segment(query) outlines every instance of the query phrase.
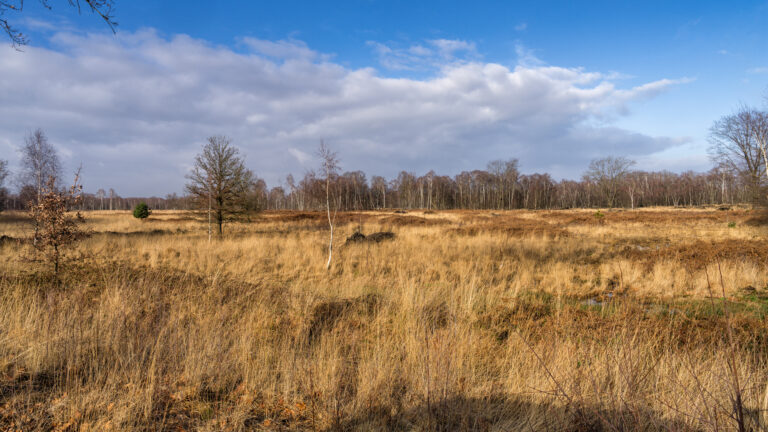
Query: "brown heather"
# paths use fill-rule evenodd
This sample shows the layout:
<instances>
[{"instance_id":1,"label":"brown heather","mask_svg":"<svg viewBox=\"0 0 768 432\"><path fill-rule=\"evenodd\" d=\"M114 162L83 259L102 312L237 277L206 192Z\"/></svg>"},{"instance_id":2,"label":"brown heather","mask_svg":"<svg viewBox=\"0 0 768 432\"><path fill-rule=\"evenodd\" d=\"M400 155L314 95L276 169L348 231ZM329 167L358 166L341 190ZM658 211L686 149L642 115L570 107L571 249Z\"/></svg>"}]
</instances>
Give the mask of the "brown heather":
<instances>
[{"instance_id":1,"label":"brown heather","mask_svg":"<svg viewBox=\"0 0 768 432\"><path fill-rule=\"evenodd\" d=\"M594 210L490 212L486 211L338 213L335 256L330 271L325 270L328 228L324 213L266 212L248 223L230 224L222 239L209 243L205 223L184 212L156 212L144 224L125 212L91 212L86 217L91 236L65 252L58 284L52 282L49 269L30 262L31 244L13 240L28 235L28 222L21 213L0 214L0 282L0 429L29 431L192 430L603 431L689 431L764 430L768 348L766 341L768 228L756 210L646 209L631 211L605 211L597 218ZM394 240L342 246L345 238L361 227L363 233L394 231Z\"/></svg>"}]
</instances>

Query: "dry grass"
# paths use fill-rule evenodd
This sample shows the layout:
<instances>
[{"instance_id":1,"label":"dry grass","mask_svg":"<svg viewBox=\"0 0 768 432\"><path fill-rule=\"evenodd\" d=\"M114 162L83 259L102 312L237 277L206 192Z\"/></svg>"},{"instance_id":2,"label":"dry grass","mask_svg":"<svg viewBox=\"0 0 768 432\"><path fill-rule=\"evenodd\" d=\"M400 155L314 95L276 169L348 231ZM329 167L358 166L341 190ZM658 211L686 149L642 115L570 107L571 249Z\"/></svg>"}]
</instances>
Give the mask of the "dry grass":
<instances>
[{"instance_id":1,"label":"dry grass","mask_svg":"<svg viewBox=\"0 0 768 432\"><path fill-rule=\"evenodd\" d=\"M33 262L30 246L16 240L29 233L21 214L0 214L0 233L13 238L0 243L0 430L342 430L517 431L738 430L734 416L733 368L738 374L747 427L760 431L767 376L766 316L768 312L766 227L754 210L647 210L607 212L601 219L588 210L527 212L373 212L340 214L340 244L353 232L395 231L393 241L342 246L330 272L324 271L327 231L321 213L272 212L226 227L225 237L208 244L205 225L184 212L157 212L144 223L123 212L87 213L92 236L69 253L60 284L54 283L43 265ZM721 296L721 274L727 301L710 299L710 290Z\"/></svg>"}]
</instances>

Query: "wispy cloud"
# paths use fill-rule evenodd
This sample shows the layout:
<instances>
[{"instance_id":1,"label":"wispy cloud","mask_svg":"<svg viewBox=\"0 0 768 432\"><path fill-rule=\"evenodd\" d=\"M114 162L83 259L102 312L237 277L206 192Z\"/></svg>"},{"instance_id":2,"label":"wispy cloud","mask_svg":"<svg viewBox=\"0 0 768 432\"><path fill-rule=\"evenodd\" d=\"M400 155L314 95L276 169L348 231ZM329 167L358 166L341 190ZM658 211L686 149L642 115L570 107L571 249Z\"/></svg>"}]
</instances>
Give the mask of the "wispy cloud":
<instances>
[{"instance_id":1,"label":"wispy cloud","mask_svg":"<svg viewBox=\"0 0 768 432\"><path fill-rule=\"evenodd\" d=\"M523 22L518 24L514 27L515 30L519 32L524 31L527 29L527 23Z\"/></svg>"},{"instance_id":2,"label":"wispy cloud","mask_svg":"<svg viewBox=\"0 0 768 432\"><path fill-rule=\"evenodd\" d=\"M525 66L540 66L545 63L535 54L535 51L528 48L519 41L515 43L515 51L517 58L519 64Z\"/></svg>"},{"instance_id":3,"label":"wispy cloud","mask_svg":"<svg viewBox=\"0 0 768 432\"><path fill-rule=\"evenodd\" d=\"M326 55L321 55L317 52L309 48L305 42L293 39L273 41L254 38L246 37L241 40L243 44L252 49L254 53L277 59L298 59L313 60L320 59L326 60L331 57Z\"/></svg>"},{"instance_id":4,"label":"wispy cloud","mask_svg":"<svg viewBox=\"0 0 768 432\"><path fill-rule=\"evenodd\" d=\"M750 68L745 71L749 74L768 74L768 67L755 67L751 68Z\"/></svg>"},{"instance_id":5,"label":"wispy cloud","mask_svg":"<svg viewBox=\"0 0 768 432\"><path fill-rule=\"evenodd\" d=\"M377 55L379 62L384 68L392 70L420 70L437 69L447 66L474 60L479 57L475 43L463 40L440 39L426 40L420 43L403 46L393 43L387 44L369 40L368 45L372 47Z\"/></svg>"},{"instance_id":6,"label":"wispy cloud","mask_svg":"<svg viewBox=\"0 0 768 432\"><path fill-rule=\"evenodd\" d=\"M311 155L305 152L295 148L289 148L288 151L302 166L308 166L312 159Z\"/></svg>"}]
</instances>

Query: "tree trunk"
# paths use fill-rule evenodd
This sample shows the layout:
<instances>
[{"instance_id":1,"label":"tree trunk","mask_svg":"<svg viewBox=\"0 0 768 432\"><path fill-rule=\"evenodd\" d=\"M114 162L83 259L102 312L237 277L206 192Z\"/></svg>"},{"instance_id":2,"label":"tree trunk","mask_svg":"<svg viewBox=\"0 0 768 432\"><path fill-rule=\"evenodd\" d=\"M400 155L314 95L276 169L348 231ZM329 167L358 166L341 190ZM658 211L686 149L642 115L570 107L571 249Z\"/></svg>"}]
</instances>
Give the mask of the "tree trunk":
<instances>
[{"instance_id":1,"label":"tree trunk","mask_svg":"<svg viewBox=\"0 0 768 432\"><path fill-rule=\"evenodd\" d=\"M208 217L208 241L210 244L212 232L211 218L212 214L211 213L212 208L211 195L209 191L209 196Z\"/></svg>"},{"instance_id":2,"label":"tree trunk","mask_svg":"<svg viewBox=\"0 0 768 432\"><path fill-rule=\"evenodd\" d=\"M331 265L332 260L333 246L333 238L334 230L333 221L331 217L330 208L330 196L329 183L329 179L327 176L326 181L326 204L327 214L330 230L330 236L328 250L329 254L328 259L326 266L326 270L329 270Z\"/></svg>"}]
</instances>

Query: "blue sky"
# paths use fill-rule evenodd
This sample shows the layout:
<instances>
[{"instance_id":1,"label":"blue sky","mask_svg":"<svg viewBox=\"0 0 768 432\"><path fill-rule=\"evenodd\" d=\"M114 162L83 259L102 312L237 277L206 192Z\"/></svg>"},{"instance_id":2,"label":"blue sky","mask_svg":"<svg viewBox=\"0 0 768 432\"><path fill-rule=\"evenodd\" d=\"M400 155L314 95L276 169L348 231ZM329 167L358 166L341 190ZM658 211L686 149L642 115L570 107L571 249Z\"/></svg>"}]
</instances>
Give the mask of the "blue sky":
<instances>
[{"instance_id":1,"label":"blue sky","mask_svg":"<svg viewBox=\"0 0 768 432\"><path fill-rule=\"evenodd\" d=\"M519 157L522 171L548 171L557 178L578 177L590 159L607 153L633 157L641 169L708 170L706 135L711 122L743 103L762 105L768 82L768 2L624 2L592 1L527 2L285 1L276 2L116 1L117 36L87 11L81 15L61 4L50 11L29 0L15 23L30 36L31 44L22 52L0 49L0 71L6 78L0 97L22 107L0 124L0 157L16 162L15 148L29 129L42 126L72 166L82 161L95 187L114 187L125 196L182 192L184 172L207 134L222 133L232 136L256 173L275 186L289 172L299 175L313 167L312 151L321 138L340 150L345 169L362 169L370 175L394 176L401 168L420 174L431 168L449 174L481 167L490 159ZM158 151L164 157L156 165L139 162ZM50 86L41 91L29 75ZM131 179L131 174L146 169L142 180ZM227 71L217 72L215 59L222 61ZM179 113L198 102L206 106Z\"/></svg>"}]
</instances>

